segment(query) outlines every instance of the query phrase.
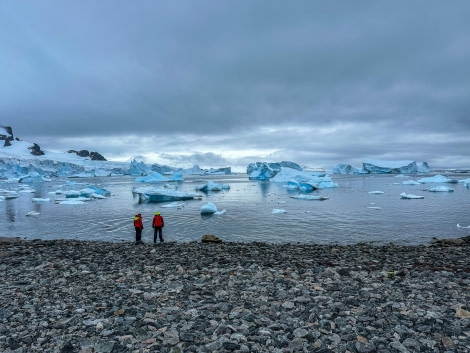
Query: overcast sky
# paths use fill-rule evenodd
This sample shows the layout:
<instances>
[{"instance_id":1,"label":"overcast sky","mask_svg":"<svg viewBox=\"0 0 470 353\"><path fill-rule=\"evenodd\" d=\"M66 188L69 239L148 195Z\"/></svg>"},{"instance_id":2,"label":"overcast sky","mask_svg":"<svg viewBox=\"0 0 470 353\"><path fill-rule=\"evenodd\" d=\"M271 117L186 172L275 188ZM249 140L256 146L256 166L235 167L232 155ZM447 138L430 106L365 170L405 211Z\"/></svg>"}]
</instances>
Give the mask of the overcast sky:
<instances>
[{"instance_id":1,"label":"overcast sky","mask_svg":"<svg viewBox=\"0 0 470 353\"><path fill-rule=\"evenodd\" d=\"M278 1L228 0L122 1L118 0L34 1L1 0L0 5L0 125L11 125L15 136L50 150L86 149L99 152L110 160L129 160L134 157L173 166L219 166L246 167L250 162L287 160L311 167L331 167L341 162L360 167L362 158L427 161L431 167L470 167L470 0L440 1Z\"/></svg>"}]
</instances>

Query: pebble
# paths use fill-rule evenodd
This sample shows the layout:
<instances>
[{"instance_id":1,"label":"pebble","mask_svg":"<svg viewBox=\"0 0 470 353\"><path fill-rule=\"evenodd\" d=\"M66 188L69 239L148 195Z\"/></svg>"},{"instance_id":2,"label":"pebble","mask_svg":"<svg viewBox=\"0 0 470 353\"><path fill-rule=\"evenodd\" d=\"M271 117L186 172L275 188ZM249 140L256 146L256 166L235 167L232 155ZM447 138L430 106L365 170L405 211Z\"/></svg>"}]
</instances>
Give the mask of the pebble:
<instances>
[{"instance_id":1,"label":"pebble","mask_svg":"<svg viewBox=\"0 0 470 353\"><path fill-rule=\"evenodd\" d=\"M5 242L0 244L0 351L9 353L44 352L72 353L105 352L202 352L345 352L470 352L470 261L465 247L441 243L416 246L374 246L370 244L329 245L243 243L180 243L144 244L62 240Z\"/></svg>"}]
</instances>

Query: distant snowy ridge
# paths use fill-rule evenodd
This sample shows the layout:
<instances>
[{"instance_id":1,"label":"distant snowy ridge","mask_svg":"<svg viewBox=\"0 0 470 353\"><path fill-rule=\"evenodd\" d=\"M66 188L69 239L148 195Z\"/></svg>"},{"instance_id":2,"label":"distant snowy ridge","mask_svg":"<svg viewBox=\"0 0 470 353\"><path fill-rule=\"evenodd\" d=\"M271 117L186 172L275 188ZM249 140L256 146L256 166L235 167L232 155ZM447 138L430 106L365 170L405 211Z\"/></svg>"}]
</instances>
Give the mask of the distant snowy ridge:
<instances>
[{"instance_id":1,"label":"distant snowy ridge","mask_svg":"<svg viewBox=\"0 0 470 353\"><path fill-rule=\"evenodd\" d=\"M89 155L98 153L85 150L59 153L41 149L38 145L12 138L11 130L0 126L0 140L8 141L8 145L0 147L0 179L16 180L22 182L38 181L58 177L100 177L128 175L153 178L156 172L167 175L174 180L176 175L212 175L231 174L231 167L203 169L196 165L188 169L175 168L157 164L149 165L135 159L130 162L119 162L107 161L98 154L97 160L92 160Z\"/></svg>"},{"instance_id":2,"label":"distant snowy ridge","mask_svg":"<svg viewBox=\"0 0 470 353\"><path fill-rule=\"evenodd\" d=\"M357 168L347 164L339 164L330 170L329 173L334 174L426 174L431 172L427 162L419 162L408 160L397 160L387 161L371 159L364 159L362 168Z\"/></svg>"}]
</instances>

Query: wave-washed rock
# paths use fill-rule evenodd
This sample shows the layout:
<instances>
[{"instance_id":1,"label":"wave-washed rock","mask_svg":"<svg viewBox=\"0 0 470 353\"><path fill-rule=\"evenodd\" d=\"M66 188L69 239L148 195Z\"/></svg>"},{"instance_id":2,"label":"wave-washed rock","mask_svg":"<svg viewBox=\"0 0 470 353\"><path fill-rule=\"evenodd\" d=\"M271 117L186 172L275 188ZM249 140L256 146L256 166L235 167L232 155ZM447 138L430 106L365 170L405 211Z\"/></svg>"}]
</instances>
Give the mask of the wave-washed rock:
<instances>
[{"instance_id":1,"label":"wave-washed rock","mask_svg":"<svg viewBox=\"0 0 470 353\"><path fill-rule=\"evenodd\" d=\"M365 244L349 246L246 243L164 243L160 245L147 244L91 242L57 240L53 241L24 241L1 244L0 249L0 352L330 352L470 352L470 322L469 303L470 265L466 247L436 244L409 247L393 245L377 247Z\"/></svg>"}]
</instances>

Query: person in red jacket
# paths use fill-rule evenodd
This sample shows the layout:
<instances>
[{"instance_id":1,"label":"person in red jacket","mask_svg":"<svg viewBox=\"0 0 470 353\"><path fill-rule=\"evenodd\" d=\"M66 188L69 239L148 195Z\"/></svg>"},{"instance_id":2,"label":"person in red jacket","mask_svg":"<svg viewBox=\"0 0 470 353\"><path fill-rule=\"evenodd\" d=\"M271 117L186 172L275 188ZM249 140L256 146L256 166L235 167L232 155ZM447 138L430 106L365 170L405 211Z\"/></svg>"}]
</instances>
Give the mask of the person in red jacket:
<instances>
[{"instance_id":1,"label":"person in red jacket","mask_svg":"<svg viewBox=\"0 0 470 353\"><path fill-rule=\"evenodd\" d=\"M152 226L154 229L154 243L156 243L157 237L158 236L160 240L160 242L163 242L164 241L162 235L162 229L164 226L164 220L162 216L161 217L160 212L156 211L158 212L155 212L155 216L153 217Z\"/></svg>"},{"instance_id":2,"label":"person in red jacket","mask_svg":"<svg viewBox=\"0 0 470 353\"><path fill-rule=\"evenodd\" d=\"M139 213L134 216L134 225L136 233L136 244L141 243L142 243L141 237L143 228L143 223L141 214Z\"/></svg>"}]
</instances>

